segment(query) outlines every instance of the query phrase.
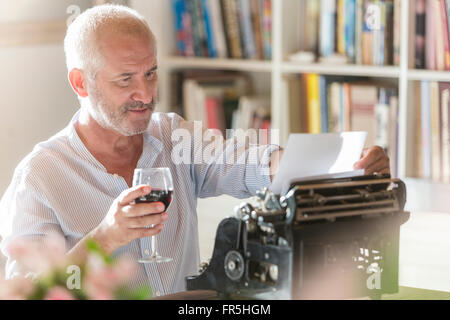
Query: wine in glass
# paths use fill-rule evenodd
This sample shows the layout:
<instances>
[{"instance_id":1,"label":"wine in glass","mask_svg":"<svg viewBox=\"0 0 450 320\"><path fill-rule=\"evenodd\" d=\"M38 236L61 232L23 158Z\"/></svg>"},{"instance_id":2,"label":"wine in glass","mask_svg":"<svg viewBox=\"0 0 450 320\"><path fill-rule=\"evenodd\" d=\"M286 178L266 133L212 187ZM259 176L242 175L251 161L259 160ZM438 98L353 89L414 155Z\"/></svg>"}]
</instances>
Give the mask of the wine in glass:
<instances>
[{"instance_id":1,"label":"wine in glass","mask_svg":"<svg viewBox=\"0 0 450 320\"><path fill-rule=\"evenodd\" d=\"M151 192L144 196L135 199L135 203L141 203L162 202L165 206L165 212L172 201L173 183L171 173L169 168L138 168L134 170L133 185L134 186L145 184L151 187ZM148 257L137 261L141 263L156 263L173 261L171 257L164 257L159 254L157 250L157 242L156 235L151 237L152 254Z\"/></svg>"}]
</instances>

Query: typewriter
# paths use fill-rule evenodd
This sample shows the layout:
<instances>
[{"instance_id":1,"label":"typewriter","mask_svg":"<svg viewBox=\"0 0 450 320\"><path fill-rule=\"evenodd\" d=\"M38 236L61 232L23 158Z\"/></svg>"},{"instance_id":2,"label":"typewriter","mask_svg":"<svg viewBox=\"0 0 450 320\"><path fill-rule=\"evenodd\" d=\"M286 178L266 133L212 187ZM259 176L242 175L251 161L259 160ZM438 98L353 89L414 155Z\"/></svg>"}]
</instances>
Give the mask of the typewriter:
<instances>
[{"instance_id":1,"label":"typewriter","mask_svg":"<svg viewBox=\"0 0 450 320\"><path fill-rule=\"evenodd\" d=\"M235 209L235 216L224 219L218 226L212 257L209 262L201 265L199 274L186 277L186 290L215 290L220 298L277 299L338 299L364 297L380 298L382 294L398 292L399 231L401 225L409 219L409 213L404 211L406 196L405 184L400 179L393 179L388 175L373 176L307 181L292 183L287 193L283 196L275 195L266 189L259 191L251 203L243 203Z\"/></svg>"}]
</instances>

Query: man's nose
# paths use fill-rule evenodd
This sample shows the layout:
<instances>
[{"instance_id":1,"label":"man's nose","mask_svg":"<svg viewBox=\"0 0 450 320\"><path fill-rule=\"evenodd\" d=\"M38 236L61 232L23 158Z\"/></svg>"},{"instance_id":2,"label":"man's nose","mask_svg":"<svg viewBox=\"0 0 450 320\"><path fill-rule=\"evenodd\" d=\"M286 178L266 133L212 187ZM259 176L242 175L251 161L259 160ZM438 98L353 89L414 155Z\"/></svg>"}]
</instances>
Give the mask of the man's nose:
<instances>
[{"instance_id":1,"label":"man's nose","mask_svg":"<svg viewBox=\"0 0 450 320\"><path fill-rule=\"evenodd\" d=\"M152 87L148 82L144 80L144 81L140 80L137 84L135 91L132 97L133 100L141 102L145 104L147 104L151 103L154 97L153 96L153 91L154 91Z\"/></svg>"}]
</instances>

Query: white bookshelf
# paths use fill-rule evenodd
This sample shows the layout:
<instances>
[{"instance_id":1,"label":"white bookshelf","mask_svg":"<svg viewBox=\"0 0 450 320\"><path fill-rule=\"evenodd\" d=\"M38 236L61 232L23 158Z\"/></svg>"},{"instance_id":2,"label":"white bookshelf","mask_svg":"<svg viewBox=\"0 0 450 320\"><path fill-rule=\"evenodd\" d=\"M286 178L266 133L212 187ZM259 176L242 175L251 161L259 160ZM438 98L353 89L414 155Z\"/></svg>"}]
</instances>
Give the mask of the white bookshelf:
<instances>
[{"instance_id":1,"label":"white bookshelf","mask_svg":"<svg viewBox=\"0 0 450 320\"><path fill-rule=\"evenodd\" d=\"M270 90L272 102L272 128L280 130L280 136L281 146L286 143L290 129L286 126L288 114L288 108L286 98L286 85L285 76L304 73L315 73L327 75L340 75L357 76L388 79L398 83L399 97L398 176L407 182L409 194L419 198L415 199L408 197L408 209L413 210L418 209L422 211L431 210L450 211L450 199L441 195L450 190L450 185L417 179L408 179L413 175L411 161L413 154L414 124L413 81L427 80L434 81L450 81L450 72L442 72L410 69L408 58L412 44L409 27L409 1L402 0L401 23L400 66L384 66L380 67L361 65L303 64L289 61L287 56L299 50L302 36L299 23L300 7L299 0L272 0L272 57L271 61L195 58L176 57L176 47L171 2L166 0L130 0L130 5L146 16L158 40L159 69L160 85L160 110L167 110L168 106L167 101L171 94L171 88L168 80L170 72L176 69L198 68L214 70L218 69L227 70L245 71L254 74L256 78L263 74L270 79ZM428 198L420 201L421 195Z\"/></svg>"}]
</instances>

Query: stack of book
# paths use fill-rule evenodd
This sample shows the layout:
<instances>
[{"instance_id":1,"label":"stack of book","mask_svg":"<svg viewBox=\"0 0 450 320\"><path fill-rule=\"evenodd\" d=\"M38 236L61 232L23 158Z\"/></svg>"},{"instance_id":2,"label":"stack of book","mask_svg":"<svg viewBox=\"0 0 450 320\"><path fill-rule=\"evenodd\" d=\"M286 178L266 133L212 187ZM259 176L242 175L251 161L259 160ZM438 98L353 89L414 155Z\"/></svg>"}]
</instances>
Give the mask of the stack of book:
<instances>
[{"instance_id":1,"label":"stack of book","mask_svg":"<svg viewBox=\"0 0 450 320\"><path fill-rule=\"evenodd\" d=\"M345 63L351 63L380 66L385 65L399 65L400 31L400 0L301 0L301 31L303 35L301 51L313 52L320 62L334 61L341 61Z\"/></svg>"},{"instance_id":2,"label":"stack of book","mask_svg":"<svg viewBox=\"0 0 450 320\"><path fill-rule=\"evenodd\" d=\"M177 89L179 95L173 95L171 103L171 109L180 114L187 120L194 121L201 121L204 127L211 129L218 129L226 138L226 129L270 129L271 122L270 111L270 97L255 95L253 93L251 79L245 74L236 72L188 70L171 74L172 80L172 86Z\"/></svg>"},{"instance_id":3,"label":"stack of book","mask_svg":"<svg viewBox=\"0 0 450 320\"><path fill-rule=\"evenodd\" d=\"M414 62L413 67L419 69L440 70L438 71L450 70L450 0L415 0L411 2L411 15L416 15L411 20L415 30L414 53L410 60Z\"/></svg>"},{"instance_id":4,"label":"stack of book","mask_svg":"<svg viewBox=\"0 0 450 320\"><path fill-rule=\"evenodd\" d=\"M271 0L172 0L178 54L182 56L195 57L250 59L270 60L272 55L271 38L272 23L271 6Z\"/></svg>"},{"instance_id":5,"label":"stack of book","mask_svg":"<svg viewBox=\"0 0 450 320\"><path fill-rule=\"evenodd\" d=\"M391 159L391 171L396 173L398 119L398 100L397 89L390 84L347 77L325 76L314 74L304 74L298 77L290 77L286 79L288 83L286 94L289 100L289 107L290 131L294 133L318 133L352 131L368 131L366 146L378 145L387 150Z\"/></svg>"},{"instance_id":6,"label":"stack of book","mask_svg":"<svg viewBox=\"0 0 450 320\"><path fill-rule=\"evenodd\" d=\"M414 87L416 105L415 112L415 151L416 156L415 167L415 175L420 178L431 179L437 181L450 182L450 136L449 123L450 101L450 83L443 83L423 81L421 82L416 82Z\"/></svg>"}]
</instances>

